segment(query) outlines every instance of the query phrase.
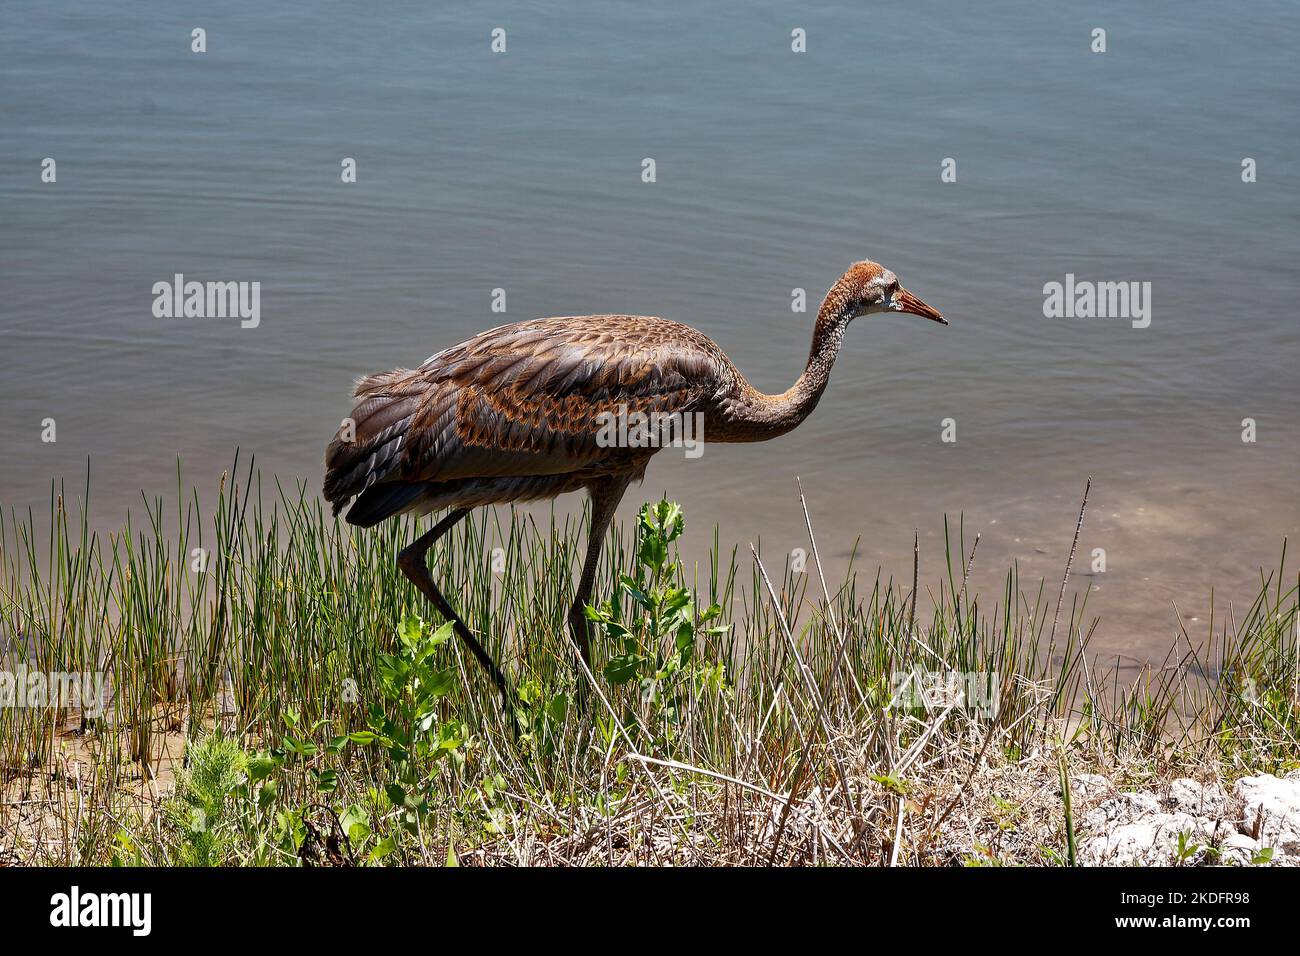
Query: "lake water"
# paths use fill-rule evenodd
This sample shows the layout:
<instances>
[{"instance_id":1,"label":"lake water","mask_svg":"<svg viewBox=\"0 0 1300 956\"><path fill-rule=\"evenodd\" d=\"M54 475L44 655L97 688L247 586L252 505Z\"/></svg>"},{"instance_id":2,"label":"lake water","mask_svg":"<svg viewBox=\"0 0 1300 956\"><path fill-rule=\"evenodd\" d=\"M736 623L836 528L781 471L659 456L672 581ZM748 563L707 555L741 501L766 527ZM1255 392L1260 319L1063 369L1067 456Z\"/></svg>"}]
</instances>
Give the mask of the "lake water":
<instances>
[{"instance_id":1,"label":"lake water","mask_svg":"<svg viewBox=\"0 0 1300 956\"><path fill-rule=\"evenodd\" d=\"M1299 119L1300 8L1288 2L1064 5L998 1L978 4L824 4L806 12L771 3L514 4L438 9L428 4L202 4L7 3L0 11L0 315L3 319L0 505L44 509L53 477L78 485L92 460L96 524L116 528L140 495L172 489L176 455L205 490L241 447L269 471L319 484L323 446L349 408L350 381L360 373L411 364L492 324L544 315L618 311L688 321L716 339L760 389L782 391L803 368L816 303L850 261L873 257L953 321L948 329L904 315L855 322L818 411L793 434L763 446L710 446L698 461L664 451L621 513L664 490L687 508L689 548L701 551L716 520L724 542L758 541L777 556L805 543L794 478L801 477L824 556L840 567L859 537L859 566L910 581L912 529L921 533L922 579L938 585L945 513L983 535L972 585L991 606L1009 564L1056 590L1087 475L1095 479L1076 566L1101 625L1094 649L1135 659L1162 655L1175 630L1174 601L1193 630L1206 626L1208 599L1242 601L1300 526ZM178 273L199 280L260 281L260 320L155 318L152 287ZM1044 284L1078 280L1150 282L1151 321L1044 317ZM791 312L793 288L807 289L809 312ZM57 182L41 182L42 158L56 159ZM191 52L193 28L206 29L207 53ZM356 159L357 182L341 182L343 158ZM491 311L495 288L506 289L507 315ZM1093 29L1106 30L1106 52L1091 52ZM56 419L56 443L40 440L45 418ZM791 51L794 29L806 30L806 53ZM1255 159L1257 182L1242 182L1244 158ZM490 49L495 27L505 29L506 53ZM1091 574L1096 548L1105 549L1106 573ZM656 182L642 182L643 159L654 158ZM943 160L955 159L956 182L942 182ZM956 442L940 440L943 420L954 420Z\"/></svg>"}]
</instances>

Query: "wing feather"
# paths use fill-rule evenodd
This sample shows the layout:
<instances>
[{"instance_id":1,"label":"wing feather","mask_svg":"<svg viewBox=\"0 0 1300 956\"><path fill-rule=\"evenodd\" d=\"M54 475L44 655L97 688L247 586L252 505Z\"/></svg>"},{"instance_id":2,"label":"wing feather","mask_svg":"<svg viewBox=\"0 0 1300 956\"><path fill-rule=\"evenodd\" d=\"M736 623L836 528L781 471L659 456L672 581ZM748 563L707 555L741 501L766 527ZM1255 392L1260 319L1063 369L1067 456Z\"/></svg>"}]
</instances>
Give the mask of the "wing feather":
<instances>
[{"instance_id":1,"label":"wing feather","mask_svg":"<svg viewBox=\"0 0 1300 956\"><path fill-rule=\"evenodd\" d=\"M693 412L733 381L734 369L714 342L688 326L653 317L602 315L543 319L497 327L432 356L416 370L400 369L363 378L357 385L353 437L341 431L326 451L325 494L337 511L352 498L378 483L444 483L462 480L570 474L620 468L629 457L629 449L602 447L598 442L601 412ZM367 496L379 505L407 500L413 492L397 490L392 494ZM379 520L368 505L367 522Z\"/></svg>"}]
</instances>

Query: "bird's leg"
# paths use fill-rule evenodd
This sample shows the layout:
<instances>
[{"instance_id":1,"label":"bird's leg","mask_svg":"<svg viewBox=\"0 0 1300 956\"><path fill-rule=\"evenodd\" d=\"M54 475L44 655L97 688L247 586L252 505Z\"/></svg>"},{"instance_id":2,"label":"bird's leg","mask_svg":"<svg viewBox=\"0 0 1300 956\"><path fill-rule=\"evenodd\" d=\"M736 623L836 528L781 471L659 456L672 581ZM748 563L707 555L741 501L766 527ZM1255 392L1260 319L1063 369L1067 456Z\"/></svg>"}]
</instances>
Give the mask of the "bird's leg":
<instances>
[{"instance_id":1,"label":"bird's leg","mask_svg":"<svg viewBox=\"0 0 1300 956\"><path fill-rule=\"evenodd\" d=\"M446 620L450 621L456 634L463 640L479 663L487 670L502 695L506 708L513 714L513 700L506 678L491 657L474 636L433 582L425 558L430 547L449 530L469 513L470 508L459 508L450 512L431 529L419 537L399 553L397 563L401 570L435 607Z\"/></svg>"},{"instance_id":2,"label":"bird's leg","mask_svg":"<svg viewBox=\"0 0 1300 956\"><path fill-rule=\"evenodd\" d=\"M570 627L584 663L590 668L591 663L587 620L584 609L590 597L605 535L608 530L616 509L629 483L629 479L619 476L590 486L589 491L592 507L588 547L581 576L569 614ZM586 686L580 681L579 686Z\"/></svg>"}]
</instances>

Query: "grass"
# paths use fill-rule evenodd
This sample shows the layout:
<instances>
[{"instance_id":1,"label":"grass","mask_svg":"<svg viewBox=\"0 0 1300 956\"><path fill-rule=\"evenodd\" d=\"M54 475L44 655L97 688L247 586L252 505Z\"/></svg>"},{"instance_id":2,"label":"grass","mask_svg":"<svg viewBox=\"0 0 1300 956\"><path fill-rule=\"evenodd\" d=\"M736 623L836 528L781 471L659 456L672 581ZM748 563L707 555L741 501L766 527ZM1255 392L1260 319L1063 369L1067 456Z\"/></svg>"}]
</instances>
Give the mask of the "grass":
<instances>
[{"instance_id":1,"label":"grass","mask_svg":"<svg viewBox=\"0 0 1300 956\"><path fill-rule=\"evenodd\" d=\"M992 601L966 591L976 549L958 524L946 538L948 575L918 608L919 581L824 580L811 524L808 573L793 572L782 558L713 545L707 562L688 576L675 558L683 515L664 501L611 534L590 614L595 638L594 672L579 673L564 623L584 539L579 518L542 522L514 509L480 510L433 550L433 575L510 676L525 704L514 727L489 679L424 606L393 561L415 521L360 532L333 519L307 488L264 487L259 472L236 465L209 506L178 480L175 501L146 500L143 515L106 539L90 531L87 484L75 514L60 490L45 517L0 515L0 669L103 673L110 700L100 716L57 699L44 706L0 707L0 857L36 864L668 863L821 864L1073 863L1078 810L1070 811L1067 768L1101 768L1130 780L1158 780L1179 772L1226 775L1294 769L1300 756L1296 580L1264 572L1252 606L1213 616L1206 637L1195 642L1184 630L1164 662L1125 684L1086 653L1096 627L1081 601L1045 598L1046 582L1025 591L1013 567ZM935 675L969 682L984 706L929 692Z\"/></svg>"}]
</instances>

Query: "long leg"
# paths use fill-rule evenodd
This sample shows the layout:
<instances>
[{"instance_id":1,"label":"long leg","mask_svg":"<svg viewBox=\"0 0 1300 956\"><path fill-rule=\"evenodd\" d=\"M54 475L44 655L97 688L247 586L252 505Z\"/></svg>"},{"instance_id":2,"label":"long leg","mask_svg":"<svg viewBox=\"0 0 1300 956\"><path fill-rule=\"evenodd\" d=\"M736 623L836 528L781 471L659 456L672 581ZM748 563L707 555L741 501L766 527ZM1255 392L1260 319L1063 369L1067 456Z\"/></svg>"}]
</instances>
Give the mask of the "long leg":
<instances>
[{"instance_id":1,"label":"long leg","mask_svg":"<svg viewBox=\"0 0 1300 956\"><path fill-rule=\"evenodd\" d=\"M397 561L399 568L433 604L444 618L452 622L453 630L465 643L478 661L488 672L499 690L508 709L512 709L513 703L507 681L498 666L474 636L454 609L433 583L425 558L430 547L449 530L469 513L470 508L459 508L450 512L431 529L419 537L399 553Z\"/></svg>"},{"instance_id":2,"label":"long leg","mask_svg":"<svg viewBox=\"0 0 1300 956\"><path fill-rule=\"evenodd\" d=\"M604 540L617 506L630 482L630 477L612 476L590 485L588 489L592 507L588 548L581 576L569 614L569 619L571 630L584 662L590 667L590 653L587 621L583 610L591 595L596 571Z\"/></svg>"}]
</instances>

